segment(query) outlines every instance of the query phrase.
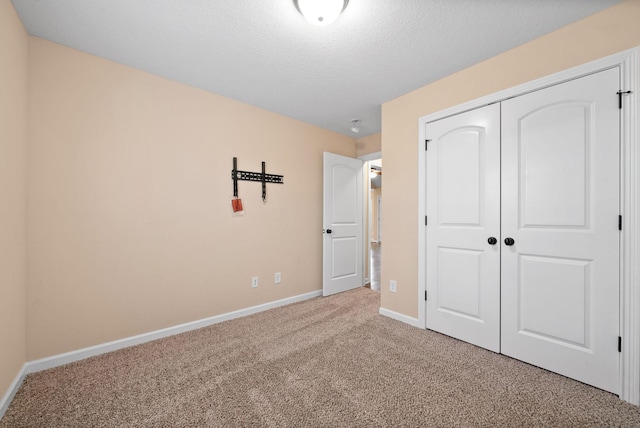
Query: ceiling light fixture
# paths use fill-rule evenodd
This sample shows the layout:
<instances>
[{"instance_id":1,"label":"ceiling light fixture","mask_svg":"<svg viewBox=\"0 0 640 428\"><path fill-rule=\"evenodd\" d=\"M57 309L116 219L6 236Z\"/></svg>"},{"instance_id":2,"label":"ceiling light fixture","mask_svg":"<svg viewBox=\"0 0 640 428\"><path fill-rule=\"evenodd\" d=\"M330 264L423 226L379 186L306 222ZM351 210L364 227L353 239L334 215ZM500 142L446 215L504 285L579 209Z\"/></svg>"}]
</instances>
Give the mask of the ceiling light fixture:
<instances>
[{"instance_id":1,"label":"ceiling light fixture","mask_svg":"<svg viewBox=\"0 0 640 428\"><path fill-rule=\"evenodd\" d=\"M360 131L360 125L359 127L360 120L358 119L353 119L351 120L352 124L351 131L355 133L359 133Z\"/></svg>"},{"instance_id":2,"label":"ceiling light fixture","mask_svg":"<svg viewBox=\"0 0 640 428\"><path fill-rule=\"evenodd\" d=\"M325 26L334 22L346 7L349 1L350 0L293 0L294 5L307 21L318 26Z\"/></svg>"}]
</instances>

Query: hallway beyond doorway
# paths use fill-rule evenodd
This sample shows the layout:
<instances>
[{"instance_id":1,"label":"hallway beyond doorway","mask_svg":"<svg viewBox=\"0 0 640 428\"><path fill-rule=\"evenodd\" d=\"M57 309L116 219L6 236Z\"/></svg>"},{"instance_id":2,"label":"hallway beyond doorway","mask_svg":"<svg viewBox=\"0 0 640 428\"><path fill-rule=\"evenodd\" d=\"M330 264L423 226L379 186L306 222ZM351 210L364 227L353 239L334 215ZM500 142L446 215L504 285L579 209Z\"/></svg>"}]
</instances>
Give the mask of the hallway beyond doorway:
<instances>
[{"instance_id":1,"label":"hallway beyond doorway","mask_svg":"<svg viewBox=\"0 0 640 428\"><path fill-rule=\"evenodd\" d=\"M376 291L380 291L380 284L381 262L381 243L372 242L370 245L370 283L369 285L371 289Z\"/></svg>"}]
</instances>

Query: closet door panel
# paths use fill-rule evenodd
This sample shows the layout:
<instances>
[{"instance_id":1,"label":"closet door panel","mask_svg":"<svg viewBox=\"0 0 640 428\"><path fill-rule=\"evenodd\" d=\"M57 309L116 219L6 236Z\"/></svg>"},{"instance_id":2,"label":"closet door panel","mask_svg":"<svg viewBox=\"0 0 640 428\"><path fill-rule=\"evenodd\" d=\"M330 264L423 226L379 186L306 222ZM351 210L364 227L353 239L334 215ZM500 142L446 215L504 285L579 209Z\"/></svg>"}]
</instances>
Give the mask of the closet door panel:
<instances>
[{"instance_id":1,"label":"closet door panel","mask_svg":"<svg viewBox=\"0 0 640 428\"><path fill-rule=\"evenodd\" d=\"M502 238L513 238L512 246L502 242L502 309L502 353L616 393L619 387L617 339L619 332L619 232L616 227L619 210L619 116L616 93L619 87L618 68L607 70L502 102Z\"/></svg>"},{"instance_id":2,"label":"closet door panel","mask_svg":"<svg viewBox=\"0 0 640 428\"><path fill-rule=\"evenodd\" d=\"M519 120L519 175L520 209L519 228L547 227L564 229L586 227L589 211L588 197L591 191L589 187L590 177L590 140L588 136L594 106L589 102L573 101L543 107L526 115Z\"/></svg>"},{"instance_id":3,"label":"closet door panel","mask_svg":"<svg viewBox=\"0 0 640 428\"><path fill-rule=\"evenodd\" d=\"M499 241L500 149L499 105L496 104L428 124L425 132L428 139L426 192L428 224L426 230L427 252L426 256L428 297L426 310L427 328L432 329L491 350L499 352L500 342L500 279L499 265L500 244L488 244L488 238L494 237Z\"/></svg>"}]
</instances>

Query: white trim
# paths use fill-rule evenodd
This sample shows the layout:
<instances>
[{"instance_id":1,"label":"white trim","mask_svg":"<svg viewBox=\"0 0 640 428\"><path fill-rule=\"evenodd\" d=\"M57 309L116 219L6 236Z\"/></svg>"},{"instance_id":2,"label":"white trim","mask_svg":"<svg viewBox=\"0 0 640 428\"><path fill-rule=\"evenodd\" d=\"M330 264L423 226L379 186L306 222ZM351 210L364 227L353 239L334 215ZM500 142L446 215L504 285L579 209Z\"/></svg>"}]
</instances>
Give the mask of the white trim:
<instances>
[{"instance_id":1,"label":"white trim","mask_svg":"<svg viewBox=\"0 0 640 428\"><path fill-rule=\"evenodd\" d=\"M426 229L425 225L426 207L426 141L426 135L425 131L426 125L424 118L419 118L419 138L418 151L418 230L418 295L418 322L421 327L426 329L426 303L424 299L426 288Z\"/></svg>"},{"instance_id":2,"label":"white trim","mask_svg":"<svg viewBox=\"0 0 640 428\"><path fill-rule=\"evenodd\" d=\"M315 291L251 307L175 326L89 347L28 362L22 368L5 394L0 401L0 418L1 420L25 378L29 374L60 366L109 352L190 331L205 327L222 322L239 318L321 296L322 290Z\"/></svg>"},{"instance_id":3,"label":"white trim","mask_svg":"<svg viewBox=\"0 0 640 428\"><path fill-rule=\"evenodd\" d=\"M621 167L622 171L621 182L621 213L623 217L623 230L621 236L621 284L620 295L621 321L620 325L623 342L620 370L621 375L620 398L640 406L640 208L640 136L638 118L638 78L640 71L640 48L628 51L628 56L621 61L621 79L622 91L631 90L631 94L623 97L621 137L622 143L621 150L622 154Z\"/></svg>"},{"instance_id":4,"label":"white trim","mask_svg":"<svg viewBox=\"0 0 640 428\"><path fill-rule=\"evenodd\" d=\"M480 107L505 100L531 92L555 85L600 71L606 69L624 65L630 59L634 57L634 53L639 48L635 48L615 54L544 77L510 88L437 112L419 118L419 123L424 124L451 116ZM421 146L424 147L424 141Z\"/></svg>"},{"instance_id":5,"label":"white trim","mask_svg":"<svg viewBox=\"0 0 640 428\"><path fill-rule=\"evenodd\" d=\"M1 420L8 408L11 402L15 396L25 378L27 374L26 369L26 365L23 366L17 375L7 391L4 395L0 401L0 420Z\"/></svg>"},{"instance_id":6,"label":"white trim","mask_svg":"<svg viewBox=\"0 0 640 428\"><path fill-rule=\"evenodd\" d=\"M387 309L380 307L379 314L415 327L419 328L424 329L424 325L419 324L419 319L415 318Z\"/></svg>"},{"instance_id":7,"label":"white trim","mask_svg":"<svg viewBox=\"0 0 640 428\"><path fill-rule=\"evenodd\" d=\"M427 123L497 102L613 67L620 66L622 90L632 90L631 95L623 97L625 106L622 110L621 148L623 156L621 166L621 206L623 217L623 229L621 237L621 277L620 286L621 312L620 327L623 344L620 367L621 373L620 398L633 404L640 405L640 132L638 120L638 77L640 71L640 48L634 48L511 88L434 113L419 118L418 163L418 253L418 322L420 327L426 328L426 305L424 301L424 292L426 288L426 243L424 220L426 214L425 151L425 128Z\"/></svg>"},{"instance_id":8,"label":"white trim","mask_svg":"<svg viewBox=\"0 0 640 428\"><path fill-rule=\"evenodd\" d=\"M382 152L380 151L378 152L376 152L369 154L359 156L358 159L365 161L368 161L380 159L382 158Z\"/></svg>"},{"instance_id":9,"label":"white trim","mask_svg":"<svg viewBox=\"0 0 640 428\"><path fill-rule=\"evenodd\" d=\"M48 369L120 349L141 344L155 340L205 327L222 322L239 318L294 303L317 297L322 295L322 290L312 292L287 298L247 308L199 320L143 334L122 339L45 358L25 363L25 373L28 374Z\"/></svg>"},{"instance_id":10,"label":"white trim","mask_svg":"<svg viewBox=\"0 0 640 428\"><path fill-rule=\"evenodd\" d=\"M376 223L377 231L377 242L380 243L382 242L381 223L381 202L382 196L381 194L377 196L376 205L377 209L376 213L377 213Z\"/></svg>"},{"instance_id":11,"label":"white trim","mask_svg":"<svg viewBox=\"0 0 640 428\"><path fill-rule=\"evenodd\" d=\"M365 191L366 195L365 198L367 202L367 213L368 219L365 230L363 231L363 272L366 265L365 258L371 259L370 258L371 238L370 232L372 219L371 215L372 211L371 207L370 186L370 181L368 171L363 170L364 176L366 179ZM382 159L382 151L372 153L360 156L357 158L363 161L363 169L364 167L364 162L368 162L374 160ZM368 277L363 280L363 286L370 282ZM369 261L369 271L367 274L371 273L370 259ZM363 221L364 219L364 212L363 214Z\"/></svg>"}]
</instances>

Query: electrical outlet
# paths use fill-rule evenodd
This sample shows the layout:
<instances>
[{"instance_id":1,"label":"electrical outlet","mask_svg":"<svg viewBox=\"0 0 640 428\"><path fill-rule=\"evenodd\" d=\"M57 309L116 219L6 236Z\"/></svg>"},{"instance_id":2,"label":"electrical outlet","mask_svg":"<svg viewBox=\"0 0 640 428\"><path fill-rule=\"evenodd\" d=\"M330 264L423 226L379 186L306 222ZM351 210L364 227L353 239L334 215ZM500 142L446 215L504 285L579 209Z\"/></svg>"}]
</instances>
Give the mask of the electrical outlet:
<instances>
[{"instance_id":1,"label":"electrical outlet","mask_svg":"<svg viewBox=\"0 0 640 428\"><path fill-rule=\"evenodd\" d=\"M389 285L389 291L395 293L397 290L397 284L396 280L390 280Z\"/></svg>"},{"instance_id":2,"label":"electrical outlet","mask_svg":"<svg viewBox=\"0 0 640 428\"><path fill-rule=\"evenodd\" d=\"M252 278L252 283L251 281L252 288L257 288L258 286L258 278L259 277L255 276L253 277Z\"/></svg>"},{"instance_id":3,"label":"electrical outlet","mask_svg":"<svg viewBox=\"0 0 640 428\"><path fill-rule=\"evenodd\" d=\"M280 272L276 272L274 276L274 283L276 284L280 284L281 282L281 274Z\"/></svg>"}]
</instances>

